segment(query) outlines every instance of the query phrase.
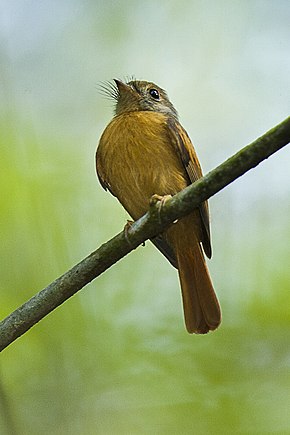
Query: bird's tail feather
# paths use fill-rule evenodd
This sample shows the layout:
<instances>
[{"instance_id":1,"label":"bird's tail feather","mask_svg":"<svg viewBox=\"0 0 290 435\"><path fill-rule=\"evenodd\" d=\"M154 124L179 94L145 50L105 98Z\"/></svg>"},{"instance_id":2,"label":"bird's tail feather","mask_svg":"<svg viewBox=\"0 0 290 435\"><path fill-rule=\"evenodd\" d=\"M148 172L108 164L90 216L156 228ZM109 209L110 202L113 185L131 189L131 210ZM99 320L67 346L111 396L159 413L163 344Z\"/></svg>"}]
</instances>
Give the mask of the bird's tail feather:
<instances>
[{"instance_id":1,"label":"bird's tail feather","mask_svg":"<svg viewBox=\"0 0 290 435\"><path fill-rule=\"evenodd\" d=\"M199 243L195 243L185 251L178 249L176 251L182 294L185 321L186 327L189 333L197 333L202 334L206 333L210 330L215 330L219 325L221 321L221 313L219 303L214 290L201 247Z\"/></svg>"}]
</instances>

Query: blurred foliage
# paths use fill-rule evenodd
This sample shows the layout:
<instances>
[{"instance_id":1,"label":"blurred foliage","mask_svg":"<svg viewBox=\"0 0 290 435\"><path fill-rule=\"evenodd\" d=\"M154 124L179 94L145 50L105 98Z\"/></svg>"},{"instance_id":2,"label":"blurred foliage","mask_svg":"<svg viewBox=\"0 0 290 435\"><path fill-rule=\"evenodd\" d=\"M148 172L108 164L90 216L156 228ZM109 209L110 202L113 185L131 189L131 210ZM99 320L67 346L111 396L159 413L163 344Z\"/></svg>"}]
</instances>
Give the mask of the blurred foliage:
<instances>
[{"instance_id":1,"label":"blurred foliage","mask_svg":"<svg viewBox=\"0 0 290 435\"><path fill-rule=\"evenodd\" d=\"M0 20L3 42L1 46L0 125L1 172L0 218L1 232L0 257L0 315L4 317L103 242L121 230L127 217L116 200L102 190L95 178L94 153L98 138L111 114L110 105L93 92L96 81L132 73L157 82L166 88L178 108L183 109L182 122L199 145L198 150L205 168L216 165L236 150L286 117L290 102L285 92L290 74L285 54L287 37L289 42L289 2L249 2L120 2L64 1L57 2L28 2L25 8L6 0ZM214 257L209 266L222 304L224 320L219 330L206 336L189 336L184 329L177 273L149 243L132 253L43 320L1 354L0 387L0 433L6 435L77 434L165 434L290 433L289 413L290 403L290 299L289 150L285 149L211 200Z\"/></svg>"}]
</instances>

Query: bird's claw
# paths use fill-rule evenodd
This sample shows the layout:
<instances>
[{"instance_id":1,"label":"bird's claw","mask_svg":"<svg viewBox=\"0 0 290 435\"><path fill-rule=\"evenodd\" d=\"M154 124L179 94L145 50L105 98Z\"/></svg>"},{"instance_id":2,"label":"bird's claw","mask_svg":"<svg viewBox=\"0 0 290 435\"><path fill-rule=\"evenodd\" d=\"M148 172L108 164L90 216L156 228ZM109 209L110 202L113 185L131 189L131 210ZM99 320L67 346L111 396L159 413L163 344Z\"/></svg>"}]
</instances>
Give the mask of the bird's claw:
<instances>
[{"instance_id":1,"label":"bird's claw","mask_svg":"<svg viewBox=\"0 0 290 435\"><path fill-rule=\"evenodd\" d=\"M155 205L158 209L159 219L161 222L161 215L162 209L165 203L172 198L172 195L166 195L162 196L157 194L154 194L150 199L150 207L154 207Z\"/></svg>"},{"instance_id":2,"label":"bird's claw","mask_svg":"<svg viewBox=\"0 0 290 435\"><path fill-rule=\"evenodd\" d=\"M130 246L133 246L130 240L129 234L129 230L134 222L135 221L129 220L128 219L124 227L124 232L125 238L127 242ZM145 246L145 242L144 243L143 241L142 246Z\"/></svg>"},{"instance_id":3,"label":"bird's claw","mask_svg":"<svg viewBox=\"0 0 290 435\"><path fill-rule=\"evenodd\" d=\"M129 230L134 222L130 220L127 220L127 221L124 227L124 232L125 238L127 242L131 247L132 245L132 244L130 240L129 234Z\"/></svg>"}]
</instances>

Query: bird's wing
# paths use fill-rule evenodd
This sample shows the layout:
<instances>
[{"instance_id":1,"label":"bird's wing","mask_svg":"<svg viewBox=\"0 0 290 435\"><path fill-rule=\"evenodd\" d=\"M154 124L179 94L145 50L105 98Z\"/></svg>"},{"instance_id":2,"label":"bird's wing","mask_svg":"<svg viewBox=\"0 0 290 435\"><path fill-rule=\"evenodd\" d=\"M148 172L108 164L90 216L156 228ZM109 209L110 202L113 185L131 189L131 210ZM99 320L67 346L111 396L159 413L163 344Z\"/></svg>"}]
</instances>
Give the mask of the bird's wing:
<instances>
[{"instance_id":1,"label":"bird's wing","mask_svg":"<svg viewBox=\"0 0 290 435\"><path fill-rule=\"evenodd\" d=\"M103 187L105 191L109 190L112 195L115 196L116 196L111 187L109 183L105 180L105 176L103 172L102 162L98 152L99 147L96 153L96 171L98 179L102 187Z\"/></svg>"},{"instance_id":2,"label":"bird's wing","mask_svg":"<svg viewBox=\"0 0 290 435\"><path fill-rule=\"evenodd\" d=\"M151 241L167 259L171 264L173 266L178 269L177 260L174 251L162 235L161 234L149 240L151 240Z\"/></svg>"},{"instance_id":3,"label":"bird's wing","mask_svg":"<svg viewBox=\"0 0 290 435\"><path fill-rule=\"evenodd\" d=\"M181 125L173 117L169 117L167 121L167 125L170 137L170 141L180 156L182 162L189 179L189 184L193 183L203 176L200 164L191 141L188 135ZM199 210L201 218L202 228L202 244L207 257L210 258L212 253L211 246L210 235L209 212L207 200L199 206Z\"/></svg>"}]
</instances>

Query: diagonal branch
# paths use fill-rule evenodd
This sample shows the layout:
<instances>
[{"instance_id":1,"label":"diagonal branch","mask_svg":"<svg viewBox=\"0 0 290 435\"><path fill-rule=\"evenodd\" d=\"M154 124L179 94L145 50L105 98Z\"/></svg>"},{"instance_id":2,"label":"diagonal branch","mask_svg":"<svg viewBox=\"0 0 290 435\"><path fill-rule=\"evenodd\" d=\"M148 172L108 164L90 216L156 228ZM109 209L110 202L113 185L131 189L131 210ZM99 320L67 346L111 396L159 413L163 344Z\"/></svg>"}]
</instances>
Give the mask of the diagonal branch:
<instances>
[{"instance_id":1,"label":"diagonal branch","mask_svg":"<svg viewBox=\"0 0 290 435\"><path fill-rule=\"evenodd\" d=\"M54 281L9 315L0 324L0 351L6 347L29 329L40 320L111 266L146 240L156 236L175 220L188 214L202 202L215 194L249 170L290 142L290 116L282 122L249 145L245 147L199 180L182 191L166 202L162 208L162 215L160 220L158 203L151 206L148 212L127 230L120 233L113 238Z\"/></svg>"}]
</instances>

